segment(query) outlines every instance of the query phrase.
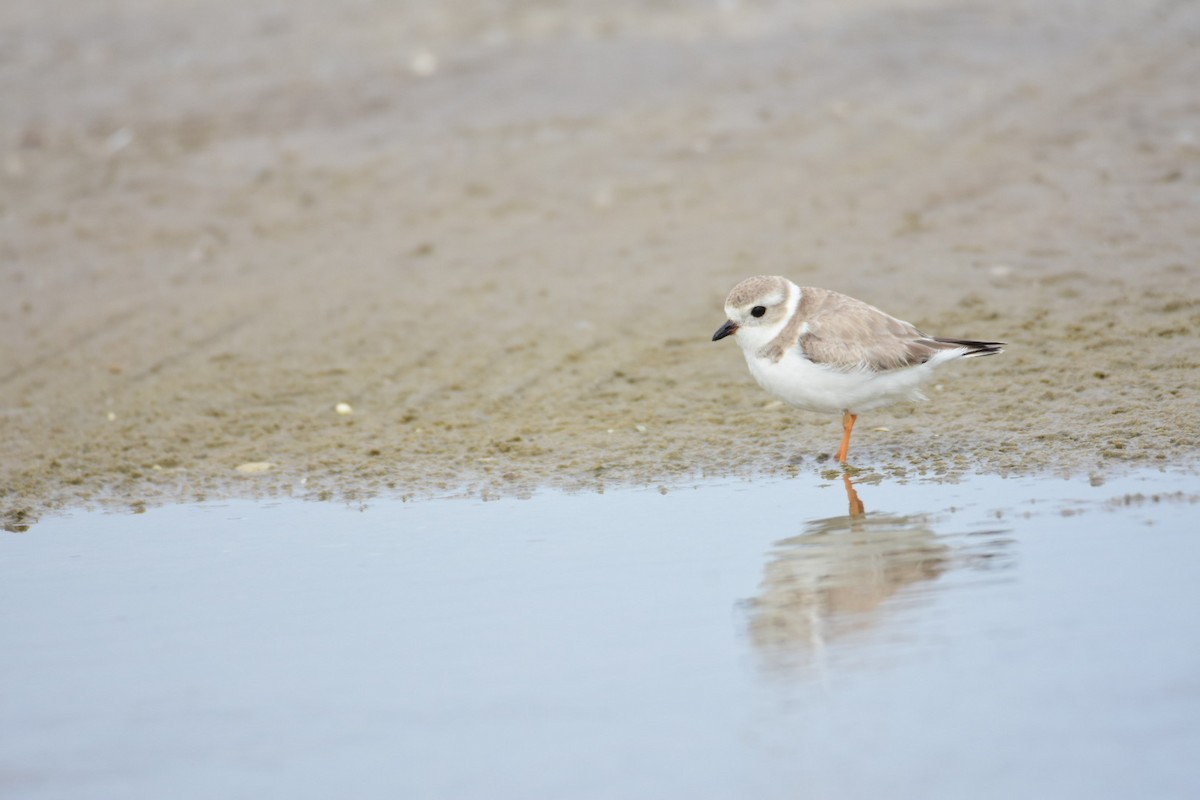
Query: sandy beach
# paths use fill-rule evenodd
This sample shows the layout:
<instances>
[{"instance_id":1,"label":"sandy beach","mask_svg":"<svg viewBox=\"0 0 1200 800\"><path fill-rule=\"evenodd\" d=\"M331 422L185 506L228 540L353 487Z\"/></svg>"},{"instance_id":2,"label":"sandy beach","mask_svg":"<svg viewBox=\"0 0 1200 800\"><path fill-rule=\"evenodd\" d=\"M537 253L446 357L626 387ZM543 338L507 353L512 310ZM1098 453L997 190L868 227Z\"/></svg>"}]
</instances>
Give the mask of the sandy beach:
<instances>
[{"instance_id":1,"label":"sandy beach","mask_svg":"<svg viewBox=\"0 0 1200 800\"><path fill-rule=\"evenodd\" d=\"M755 386L735 345L711 342L728 288L748 274L779 274L860 297L937 335L1008 341L1005 355L944 368L928 403L877 411L860 420L851 462L866 473L952 475L957 472L1106 474L1135 466L1195 464L1200 450L1200 265L1200 6L1189 3L900 1L551 4L524 2L422 4L117 0L80 5L57 0L0 6L0 490L5 524L18 526L55 508L281 494L341 499L465 492L519 496L547 486L592 490L614 485L670 485L699 477L832 468L839 421L783 407Z\"/></svg>"}]
</instances>

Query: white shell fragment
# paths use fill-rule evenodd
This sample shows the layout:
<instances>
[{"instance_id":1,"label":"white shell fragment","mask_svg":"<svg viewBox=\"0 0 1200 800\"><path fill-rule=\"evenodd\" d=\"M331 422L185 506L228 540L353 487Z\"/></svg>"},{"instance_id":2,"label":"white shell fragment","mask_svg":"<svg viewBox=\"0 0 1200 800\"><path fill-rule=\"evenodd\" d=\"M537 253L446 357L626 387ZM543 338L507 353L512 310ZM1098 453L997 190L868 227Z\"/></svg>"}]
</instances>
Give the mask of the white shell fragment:
<instances>
[{"instance_id":1,"label":"white shell fragment","mask_svg":"<svg viewBox=\"0 0 1200 800\"><path fill-rule=\"evenodd\" d=\"M410 57L409 66L413 74L420 77L427 77L435 73L438 67L438 63L436 55L427 50L420 50L413 53Z\"/></svg>"},{"instance_id":2,"label":"white shell fragment","mask_svg":"<svg viewBox=\"0 0 1200 800\"><path fill-rule=\"evenodd\" d=\"M274 464L270 462L261 461L259 462L247 462L235 467L238 472L244 474L252 474L264 472L273 468Z\"/></svg>"}]
</instances>

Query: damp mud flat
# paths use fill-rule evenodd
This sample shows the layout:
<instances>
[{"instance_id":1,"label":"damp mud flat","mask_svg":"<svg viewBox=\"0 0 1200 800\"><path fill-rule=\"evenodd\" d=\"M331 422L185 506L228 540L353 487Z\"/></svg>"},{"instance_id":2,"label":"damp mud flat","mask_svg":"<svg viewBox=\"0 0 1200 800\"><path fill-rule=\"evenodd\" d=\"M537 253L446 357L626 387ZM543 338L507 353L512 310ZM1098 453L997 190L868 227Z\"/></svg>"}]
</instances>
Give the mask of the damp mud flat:
<instances>
[{"instance_id":1,"label":"damp mud flat","mask_svg":"<svg viewBox=\"0 0 1200 800\"><path fill-rule=\"evenodd\" d=\"M1191 3L889 2L607 4L591 10L541 3L348 4L110 0L81 7L55 1L2 6L0 14L0 500L6 526L19 528L52 509L243 497L416 497L462 492L522 496L547 486L568 489L660 484L812 467L837 446L837 422L774 405L751 382L736 347L710 343L727 289L750 273L780 274L857 296L938 335L1009 341L1003 357L946 369L927 406L898 408L862 418L853 453L860 464L895 474L1091 472L1195 462L1200 434L1196 196L1200 192L1199 7Z\"/></svg>"},{"instance_id":2,"label":"damp mud flat","mask_svg":"<svg viewBox=\"0 0 1200 800\"><path fill-rule=\"evenodd\" d=\"M1200 599L1193 571L1200 548L1195 475L1144 470L1112 481L976 476L958 483L881 481L852 484L808 474L791 479L711 482L667 492L627 489L602 494L547 492L526 500L383 501L364 508L296 501L239 501L153 508L137 515L90 512L48 518L26 534L0 537L0 636L6 644L0 670L0 793L13 800L70 797L385 797L428 798L792 797L1007 798L1022 796L1188 798L1200 788L1193 755L1200 746L1200 630L1190 616Z\"/></svg>"}]
</instances>

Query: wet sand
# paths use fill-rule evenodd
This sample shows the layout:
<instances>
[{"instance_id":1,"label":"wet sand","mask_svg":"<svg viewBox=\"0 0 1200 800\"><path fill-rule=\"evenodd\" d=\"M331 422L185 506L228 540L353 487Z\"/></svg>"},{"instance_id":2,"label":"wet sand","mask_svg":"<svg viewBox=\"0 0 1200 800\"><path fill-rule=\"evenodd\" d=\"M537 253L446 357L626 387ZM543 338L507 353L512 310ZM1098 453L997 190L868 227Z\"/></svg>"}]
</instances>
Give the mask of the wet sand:
<instances>
[{"instance_id":1,"label":"wet sand","mask_svg":"<svg viewBox=\"0 0 1200 800\"><path fill-rule=\"evenodd\" d=\"M582 11L522 2L401 7L391 3L102 2L82 8L61 1L0 7L0 475L0 512L15 526L57 507L285 493L342 498L676 483L702 476L826 469L840 433L838 420L781 407L754 385L734 344L710 342L728 287L747 274L773 273L851 293L939 335L1010 341L1006 355L946 367L931 403L874 412L860 420L851 461L868 472L949 475L959 471L1080 473L1198 462L1200 199L1200 6L1179 2L1068 5L925 2L659 4L618 3Z\"/></svg>"}]
</instances>

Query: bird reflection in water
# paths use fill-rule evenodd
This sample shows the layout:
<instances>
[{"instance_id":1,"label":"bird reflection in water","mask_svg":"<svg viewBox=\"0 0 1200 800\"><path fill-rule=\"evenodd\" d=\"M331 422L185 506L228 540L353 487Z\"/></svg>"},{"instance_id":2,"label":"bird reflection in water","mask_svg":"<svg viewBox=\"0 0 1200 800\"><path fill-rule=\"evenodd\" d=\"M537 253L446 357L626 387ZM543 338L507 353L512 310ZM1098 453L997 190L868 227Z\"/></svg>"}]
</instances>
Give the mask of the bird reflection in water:
<instances>
[{"instance_id":1,"label":"bird reflection in water","mask_svg":"<svg viewBox=\"0 0 1200 800\"><path fill-rule=\"evenodd\" d=\"M933 531L928 515L896 515L867 512L848 474L842 476L849 506L848 515L808 521L801 534L776 542L770 562L765 566L760 595L749 602L751 640L769 666L785 668L822 663L826 643L871 628L883 615L883 604L906 587L934 580L964 557L969 561L980 553L959 552Z\"/></svg>"}]
</instances>

